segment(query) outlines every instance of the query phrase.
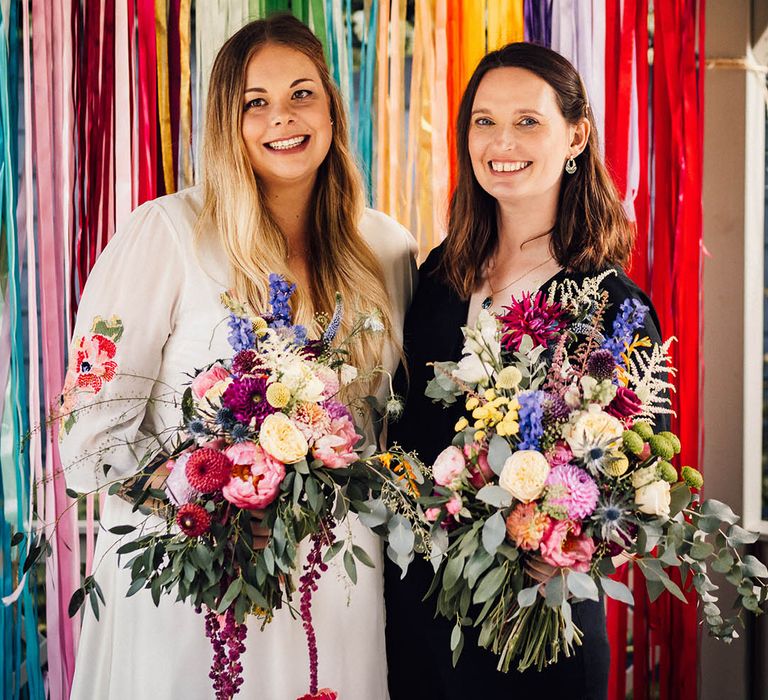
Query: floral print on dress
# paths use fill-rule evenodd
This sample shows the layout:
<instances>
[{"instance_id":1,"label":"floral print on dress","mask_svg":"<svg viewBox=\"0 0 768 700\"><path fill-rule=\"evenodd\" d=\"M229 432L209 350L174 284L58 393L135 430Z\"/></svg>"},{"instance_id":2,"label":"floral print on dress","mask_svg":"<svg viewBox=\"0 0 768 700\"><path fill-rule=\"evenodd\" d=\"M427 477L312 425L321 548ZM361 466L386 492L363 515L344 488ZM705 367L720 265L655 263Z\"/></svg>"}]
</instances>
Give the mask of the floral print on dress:
<instances>
[{"instance_id":1,"label":"floral print on dress","mask_svg":"<svg viewBox=\"0 0 768 700\"><path fill-rule=\"evenodd\" d=\"M60 400L60 439L71 430L77 420L78 410L84 400L99 393L106 384L114 379L119 365L115 360L117 345L123 335L123 322L114 315L108 321L97 315L93 321L90 334L74 339L70 351L70 360Z\"/></svg>"}]
</instances>

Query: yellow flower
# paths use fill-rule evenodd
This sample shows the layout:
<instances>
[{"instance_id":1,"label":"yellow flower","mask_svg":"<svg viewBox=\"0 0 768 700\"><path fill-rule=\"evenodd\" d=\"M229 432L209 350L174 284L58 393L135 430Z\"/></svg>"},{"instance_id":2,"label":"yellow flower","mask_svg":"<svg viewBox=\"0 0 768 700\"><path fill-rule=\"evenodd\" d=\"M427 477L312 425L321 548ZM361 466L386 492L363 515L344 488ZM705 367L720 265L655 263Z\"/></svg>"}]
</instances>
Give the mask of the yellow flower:
<instances>
[{"instance_id":1,"label":"yellow flower","mask_svg":"<svg viewBox=\"0 0 768 700\"><path fill-rule=\"evenodd\" d=\"M464 430L468 427L468 421L466 417L461 417L457 422L454 427L455 432L460 432Z\"/></svg>"},{"instance_id":2,"label":"yellow flower","mask_svg":"<svg viewBox=\"0 0 768 700\"><path fill-rule=\"evenodd\" d=\"M474 435L474 441L477 442L482 442L485 438L486 437L486 433L482 430L478 430Z\"/></svg>"},{"instance_id":3,"label":"yellow flower","mask_svg":"<svg viewBox=\"0 0 768 700\"><path fill-rule=\"evenodd\" d=\"M477 429L484 429L486 426L486 422L483 420L479 420L475 421L474 426Z\"/></svg>"},{"instance_id":4,"label":"yellow flower","mask_svg":"<svg viewBox=\"0 0 768 700\"><path fill-rule=\"evenodd\" d=\"M516 420L516 415L511 414L507 414L501 422L499 422L495 429L500 436L509 436L516 435L519 431L519 424Z\"/></svg>"},{"instance_id":5,"label":"yellow flower","mask_svg":"<svg viewBox=\"0 0 768 700\"><path fill-rule=\"evenodd\" d=\"M497 375L496 386L501 389L513 389L517 387L522 378L522 374L518 368L513 366L504 367Z\"/></svg>"},{"instance_id":6,"label":"yellow flower","mask_svg":"<svg viewBox=\"0 0 768 700\"><path fill-rule=\"evenodd\" d=\"M279 382L274 382L267 387L266 398L270 405L276 408L284 408L290 402L291 394L288 388L283 384Z\"/></svg>"},{"instance_id":7,"label":"yellow flower","mask_svg":"<svg viewBox=\"0 0 768 700\"><path fill-rule=\"evenodd\" d=\"M609 476L618 477L624 474L628 470L629 464L628 458L622 453L617 453L616 455L608 458L604 465L604 470Z\"/></svg>"},{"instance_id":8,"label":"yellow flower","mask_svg":"<svg viewBox=\"0 0 768 700\"><path fill-rule=\"evenodd\" d=\"M288 416L282 413L275 413L266 417L260 429L259 438L261 446L274 458L286 464L292 464L298 462L306 456L308 449L308 445L305 437Z\"/></svg>"},{"instance_id":9,"label":"yellow flower","mask_svg":"<svg viewBox=\"0 0 768 700\"><path fill-rule=\"evenodd\" d=\"M467 411L471 411L475 409L479 404L479 399L476 397L470 397L466 402L465 406Z\"/></svg>"},{"instance_id":10,"label":"yellow flower","mask_svg":"<svg viewBox=\"0 0 768 700\"><path fill-rule=\"evenodd\" d=\"M484 406L478 406L473 410L472 415L473 418L482 420L488 418L488 409Z\"/></svg>"},{"instance_id":11,"label":"yellow flower","mask_svg":"<svg viewBox=\"0 0 768 700\"><path fill-rule=\"evenodd\" d=\"M261 337L266 334L268 326L267 322L261 317L257 317L252 319L252 324L254 333L257 337Z\"/></svg>"},{"instance_id":12,"label":"yellow flower","mask_svg":"<svg viewBox=\"0 0 768 700\"><path fill-rule=\"evenodd\" d=\"M495 389L489 388L484 392L484 396L487 401L492 401L496 398L496 394L494 390Z\"/></svg>"}]
</instances>

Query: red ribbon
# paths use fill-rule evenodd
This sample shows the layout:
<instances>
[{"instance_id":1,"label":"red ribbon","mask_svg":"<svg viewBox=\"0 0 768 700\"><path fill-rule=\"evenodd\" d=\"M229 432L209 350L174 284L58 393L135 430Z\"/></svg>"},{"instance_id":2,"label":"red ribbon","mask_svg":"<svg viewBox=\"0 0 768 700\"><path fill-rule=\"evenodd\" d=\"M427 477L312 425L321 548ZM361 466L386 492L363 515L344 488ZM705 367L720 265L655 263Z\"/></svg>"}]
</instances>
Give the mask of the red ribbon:
<instances>
[{"instance_id":1,"label":"red ribbon","mask_svg":"<svg viewBox=\"0 0 768 700\"><path fill-rule=\"evenodd\" d=\"M157 61L155 31L155 15L154 0L137 0L138 28L138 65L137 78L139 86L138 105L139 136L138 143L139 192L138 204L157 197L158 189L157 97Z\"/></svg>"}]
</instances>

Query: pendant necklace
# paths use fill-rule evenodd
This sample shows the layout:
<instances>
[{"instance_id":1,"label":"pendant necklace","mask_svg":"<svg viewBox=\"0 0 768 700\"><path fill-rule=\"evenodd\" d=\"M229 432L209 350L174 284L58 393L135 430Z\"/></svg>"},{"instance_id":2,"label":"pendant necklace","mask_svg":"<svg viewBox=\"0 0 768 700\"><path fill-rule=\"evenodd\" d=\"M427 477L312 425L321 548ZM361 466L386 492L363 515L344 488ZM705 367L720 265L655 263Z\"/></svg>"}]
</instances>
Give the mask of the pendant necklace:
<instances>
[{"instance_id":1,"label":"pendant necklace","mask_svg":"<svg viewBox=\"0 0 768 700\"><path fill-rule=\"evenodd\" d=\"M522 275L516 278L500 289L494 290L490 282L490 277L487 277L488 285L492 293L484 299L481 305L482 309L486 310L492 306L494 296L510 287L538 269L544 266L552 257L550 254L544 261L527 271Z\"/></svg>"}]
</instances>

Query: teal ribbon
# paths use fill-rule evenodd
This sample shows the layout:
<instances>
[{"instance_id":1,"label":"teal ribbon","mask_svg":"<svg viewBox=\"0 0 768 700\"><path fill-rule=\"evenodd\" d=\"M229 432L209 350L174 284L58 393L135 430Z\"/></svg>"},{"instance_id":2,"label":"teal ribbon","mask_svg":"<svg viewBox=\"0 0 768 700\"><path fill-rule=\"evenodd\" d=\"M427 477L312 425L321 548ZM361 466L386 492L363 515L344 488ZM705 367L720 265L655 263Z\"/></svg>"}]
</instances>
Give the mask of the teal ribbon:
<instances>
[{"instance_id":1,"label":"teal ribbon","mask_svg":"<svg viewBox=\"0 0 768 700\"><path fill-rule=\"evenodd\" d=\"M8 387L0 387L8 401L3 424L8 426L8 436L2 435L2 444L10 444L10 454L0 454L0 461L12 466L11 472L15 486L16 520L14 529L6 516L7 469L0 470L0 547L3 557L0 591L5 596L13 591L11 539L12 531L24 531L30 485L26 479L29 472L29 454L23 449L23 436L29 432L29 417L27 413L27 387L24 366L20 273L21 267L19 257L15 214L17 201L18 165L17 139L19 106L18 99L20 42L19 37L19 3L11 2L8 18L0 8L0 229L5 236L7 269L7 294L2 315L7 316L10 328L11 361ZM2 686L17 700L21 697L20 678L22 665L26 662L27 691L24 695L32 700L43 700L45 696L40 664L37 625L37 613L32 574L14 608L0 605L0 628L2 632ZM24 544L14 551L18 557L18 572L22 570L25 559ZM22 654L22 624L26 635L26 648Z\"/></svg>"},{"instance_id":2,"label":"teal ribbon","mask_svg":"<svg viewBox=\"0 0 768 700\"><path fill-rule=\"evenodd\" d=\"M373 204L373 170L372 166L373 158L373 81L375 72L376 54L376 43L378 8L378 0L372 0L367 25L367 30L364 34L361 51L361 61L359 79L357 125L357 154L363 173L367 199L369 205Z\"/></svg>"}]
</instances>

